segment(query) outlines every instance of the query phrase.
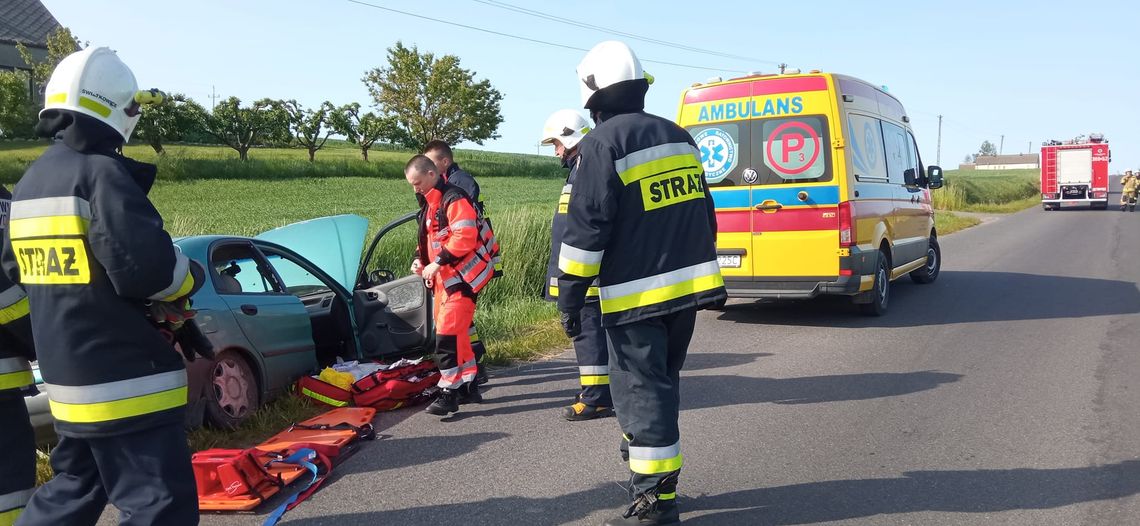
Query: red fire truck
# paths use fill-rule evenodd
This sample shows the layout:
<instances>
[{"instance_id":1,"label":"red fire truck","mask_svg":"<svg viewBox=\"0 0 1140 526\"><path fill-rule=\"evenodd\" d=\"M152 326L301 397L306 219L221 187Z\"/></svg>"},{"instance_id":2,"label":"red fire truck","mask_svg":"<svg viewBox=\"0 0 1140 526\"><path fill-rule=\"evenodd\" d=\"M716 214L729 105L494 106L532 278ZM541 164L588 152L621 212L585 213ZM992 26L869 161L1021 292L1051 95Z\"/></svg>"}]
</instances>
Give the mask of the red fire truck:
<instances>
[{"instance_id":1,"label":"red fire truck","mask_svg":"<svg viewBox=\"0 0 1140 526\"><path fill-rule=\"evenodd\" d=\"M1069 141L1059 141L1053 140L1043 143L1041 151L1041 193L1044 210L1055 210L1067 204L1078 205L1087 205L1094 209L1107 209L1109 188L1108 178L1108 167L1110 159L1110 151L1107 140L1100 134L1093 133L1086 137L1081 136Z\"/></svg>"}]
</instances>

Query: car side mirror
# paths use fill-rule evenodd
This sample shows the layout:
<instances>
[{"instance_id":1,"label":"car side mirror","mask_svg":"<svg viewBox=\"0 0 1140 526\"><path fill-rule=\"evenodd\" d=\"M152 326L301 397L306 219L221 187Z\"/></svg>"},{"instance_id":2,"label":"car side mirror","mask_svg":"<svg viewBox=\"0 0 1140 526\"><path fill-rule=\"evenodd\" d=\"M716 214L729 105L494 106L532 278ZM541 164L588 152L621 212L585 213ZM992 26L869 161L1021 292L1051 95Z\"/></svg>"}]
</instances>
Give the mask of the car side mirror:
<instances>
[{"instance_id":1,"label":"car side mirror","mask_svg":"<svg viewBox=\"0 0 1140 526\"><path fill-rule=\"evenodd\" d=\"M942 187L944 183L942 169L938 166L929 166L927 169L927 187L930 189L938 189Z\"/></svg>"}]
</instances>

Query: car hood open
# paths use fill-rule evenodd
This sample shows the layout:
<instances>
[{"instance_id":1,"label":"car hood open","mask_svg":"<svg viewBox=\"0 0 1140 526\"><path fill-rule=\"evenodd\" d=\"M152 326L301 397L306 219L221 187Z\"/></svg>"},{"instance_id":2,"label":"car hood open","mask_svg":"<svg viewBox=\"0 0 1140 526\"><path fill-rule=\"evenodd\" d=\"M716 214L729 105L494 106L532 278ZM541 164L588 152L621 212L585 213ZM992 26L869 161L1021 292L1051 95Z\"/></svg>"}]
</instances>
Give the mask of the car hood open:
<instances>
[{"instance_id":1,"label":"car hood open","mask_svg":"<svg viewBox=\"0 0 1140 526\"><path fill-rule=\"evenodd\" d=\"M278 244L292 250L317 266L349 291L353 291L368 227L368 220L358 215L346 214L324 217L295 223L259 234L254 238Z\"/></svg>"}]
</instances>

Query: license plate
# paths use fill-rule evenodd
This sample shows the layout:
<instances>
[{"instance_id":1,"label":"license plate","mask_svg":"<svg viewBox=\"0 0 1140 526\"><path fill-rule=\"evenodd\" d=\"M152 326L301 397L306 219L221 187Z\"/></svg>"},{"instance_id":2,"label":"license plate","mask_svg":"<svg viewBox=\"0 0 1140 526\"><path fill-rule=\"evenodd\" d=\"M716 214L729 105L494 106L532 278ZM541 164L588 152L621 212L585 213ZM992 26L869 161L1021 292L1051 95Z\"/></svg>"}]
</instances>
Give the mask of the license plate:
<instances>
[{"instance_id":1,"label":"license plate","mask_svg":"<svg viewBox=\"0 0 1140 526\"><path fill-rule=\"evenodd\" d=\"M741 255L718 255L717 258L718 263L721 268L739 268L741 265Z\"/></svg>"}]
</instances>

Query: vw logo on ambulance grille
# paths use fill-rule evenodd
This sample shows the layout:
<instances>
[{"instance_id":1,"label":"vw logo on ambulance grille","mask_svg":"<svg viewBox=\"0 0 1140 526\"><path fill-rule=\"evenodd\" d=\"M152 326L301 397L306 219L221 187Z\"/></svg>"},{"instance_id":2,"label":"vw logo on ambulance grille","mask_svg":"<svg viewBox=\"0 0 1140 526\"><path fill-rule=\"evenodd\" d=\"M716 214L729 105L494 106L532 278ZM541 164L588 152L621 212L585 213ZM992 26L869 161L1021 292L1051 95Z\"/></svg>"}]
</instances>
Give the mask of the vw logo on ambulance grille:
<instances>
[{"instance_id":1,"label":"vw logo on ambulance grille","mask_svg":"<svg viewBox=\"0 0 1140 526\"><path fill-rule=\"evenodd\" d=\"M725 179L735 166L737 161L737 145L731 136L725 131L719 128L710 128L700 132L694 139L699 149L701 162L705 171L706 181L710 183L717 183Z\"/></svg>"}]
</instances>

